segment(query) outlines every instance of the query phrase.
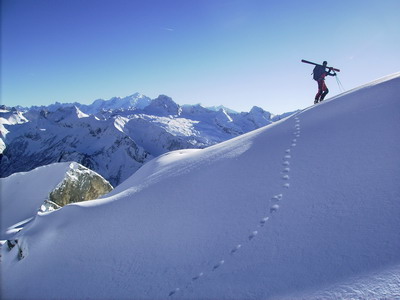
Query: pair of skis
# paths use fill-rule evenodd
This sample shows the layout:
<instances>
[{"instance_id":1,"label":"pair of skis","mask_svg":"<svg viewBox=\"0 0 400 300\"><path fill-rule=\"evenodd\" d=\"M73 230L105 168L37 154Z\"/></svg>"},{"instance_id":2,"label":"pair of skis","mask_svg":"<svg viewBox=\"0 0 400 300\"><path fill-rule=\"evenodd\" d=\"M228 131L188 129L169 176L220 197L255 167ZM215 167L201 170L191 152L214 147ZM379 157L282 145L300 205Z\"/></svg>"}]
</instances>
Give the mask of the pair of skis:
<instances>
[{"instance_id":1,"label":"pair of skis","mask_svg":"<svg viewBox=\"0 0 400 300\"><path fill-rule=\"evenodd\" d=\"M302 59L301 62L318 66L322 66L323 65L315 63ZM333 67L329 67L327 66L326 68L330 69L336 72L340 72L340 69L334 68Z\"/></svg>"}]
</instances>

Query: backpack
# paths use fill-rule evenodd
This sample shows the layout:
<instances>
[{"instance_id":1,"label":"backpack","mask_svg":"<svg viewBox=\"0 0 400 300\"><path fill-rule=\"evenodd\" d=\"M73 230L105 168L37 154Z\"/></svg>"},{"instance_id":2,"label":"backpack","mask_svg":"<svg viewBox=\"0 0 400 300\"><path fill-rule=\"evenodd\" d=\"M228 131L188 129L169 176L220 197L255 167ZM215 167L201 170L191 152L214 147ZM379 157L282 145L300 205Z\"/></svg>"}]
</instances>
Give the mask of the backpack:
<instances>
[{"instance_id":1,"label":"backpack","mask_svg":"<svg viewBox=\"0 0 400 300\"><path fill-rule=\"evenodd\" d=\"M318 81L325 72L325 68L323 66L319 65L315 66L315 67L313 71L313 79L317 81Z\"/></svg>"}]
</instances>

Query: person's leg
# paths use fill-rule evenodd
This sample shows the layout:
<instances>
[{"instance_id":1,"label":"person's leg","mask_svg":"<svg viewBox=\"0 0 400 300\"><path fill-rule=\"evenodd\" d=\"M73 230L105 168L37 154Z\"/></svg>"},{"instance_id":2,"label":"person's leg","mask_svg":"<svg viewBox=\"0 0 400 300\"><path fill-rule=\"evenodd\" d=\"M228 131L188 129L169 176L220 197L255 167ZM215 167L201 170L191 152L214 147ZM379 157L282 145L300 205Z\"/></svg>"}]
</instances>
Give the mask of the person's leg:
<instances>
[{"instance_id":1,"label":"person's leg","mask_svg":"<svg viewBox=\"0 0 400 300\"><path fill-rule=\"evenodd\" d=\"M329 92L329 90L326 85L324 81L323 83L323 86L322 91L323 91L321 95L320 101L323 101L325 97Z\"/></svg>"},{"instance_id":2,"label":"person's leg","mask_svg":"<svg viewBox=\"0 0 400 300\"><path fill-rule=\"evenodd\" d=\"M325 84L324 85L324 80L319 80L317 81L318 85L318 91L315 97L315 99L314 104L318 103L319 100L320 102L320 98L323 92L323 87Z\"/></svg>"}]
</instances>

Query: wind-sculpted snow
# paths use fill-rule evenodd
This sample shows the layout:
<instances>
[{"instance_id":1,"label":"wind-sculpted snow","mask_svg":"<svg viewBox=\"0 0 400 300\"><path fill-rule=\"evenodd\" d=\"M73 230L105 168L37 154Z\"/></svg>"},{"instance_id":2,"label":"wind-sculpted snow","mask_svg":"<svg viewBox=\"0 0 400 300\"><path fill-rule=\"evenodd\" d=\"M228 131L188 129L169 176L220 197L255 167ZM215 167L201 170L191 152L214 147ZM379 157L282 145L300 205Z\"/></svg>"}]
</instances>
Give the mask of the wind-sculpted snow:
<instances>
[{"instance_id":1,"label":"wind-sculpted snow","mask_svg":"<svg viewBox=\"0 0 400 300\"><path fill-rule=\"evenodd\" d=\"M173 151L149 162L105 197L99 200L70 205L51 213L39 215L30 225L16 235L20 248L2 247L3 292L5 298L28 299L257 299L395 299L400 297L400 186L400 137L398 133L400 125L400 73L392 77L323 102L278 122L205 149Z\"/></svg>"}]
</instances>

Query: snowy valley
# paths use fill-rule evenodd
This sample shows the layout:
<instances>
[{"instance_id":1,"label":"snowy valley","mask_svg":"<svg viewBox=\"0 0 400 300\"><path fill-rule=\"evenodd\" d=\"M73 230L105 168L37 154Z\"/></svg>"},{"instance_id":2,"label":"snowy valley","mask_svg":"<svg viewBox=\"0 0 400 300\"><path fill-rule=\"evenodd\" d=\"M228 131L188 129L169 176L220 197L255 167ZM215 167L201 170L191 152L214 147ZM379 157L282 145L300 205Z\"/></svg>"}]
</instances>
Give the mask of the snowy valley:
<instances>
[{"instance_id":1,"label":"snowy valley","mask_svg":"<svg viewBox=\"0 0 400 300\"><path fill-rule=\"evenodd\" d=\"M400 298L400 72L335 97L274 122L268 114L258 109L246 114L230 114L223 110L213 112L200 107L180 107L163 98L142 108L140 113L131 114L129 109L121 111L116 117L113 111L90 112L78 107L61 107L46 113L32 111L22 119L5 135L6 147L4 154L10 166L16 162L6 149L20 149L19 156L27 162L32 155L40 156L44 165L54 161L46 147L69 144L71 148L54 156L81 162L98 155L98 161L91 161L95 169L102 170L112 166L106 155L120 158L126 169L115 169L108 177L120 183L114 190L96 200L71 204L52 212L38 212L21 231L14 233L13 240L18 241L13 247L3 244L1 250L2 296L6 299L394 299ZM33 170L46 173L54 167L54 173L36 177L46 194L55 187L49 178L56 177L60 168L52 166ZM30 202L29 197L10 194L9 201ZM10 191L19 189L9 180L23 172L1 179L8 182ZM150 129L148 136L135 131L137 127ZM159 147L150 140L155 137L165 142ZM83 147L89 147L91 153L79 151ZM70 135L71 129L79 136ZM92 132L91 138L82 138Z\"/></svg>"}]
</instances>

